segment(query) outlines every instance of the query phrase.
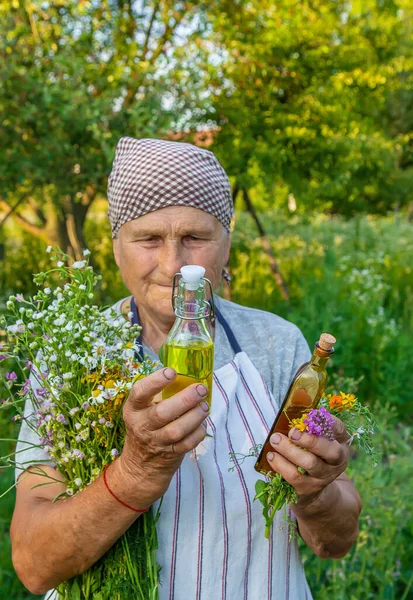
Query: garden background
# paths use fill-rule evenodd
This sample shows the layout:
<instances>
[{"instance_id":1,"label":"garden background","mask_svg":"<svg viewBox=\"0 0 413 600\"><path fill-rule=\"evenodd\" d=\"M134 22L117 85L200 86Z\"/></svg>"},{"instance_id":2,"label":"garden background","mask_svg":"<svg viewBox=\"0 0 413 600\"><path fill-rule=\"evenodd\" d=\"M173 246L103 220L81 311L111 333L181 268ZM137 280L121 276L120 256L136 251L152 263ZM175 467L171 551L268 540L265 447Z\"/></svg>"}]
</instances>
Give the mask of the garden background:
<instances>
[{"instance_id":1,"label":"garden background","mask_svg":"<svg viewBox=\"0 0 413 600\"><path fill-rule=\"evenodd\" d=\"M272 311L298 324L311 346L321 331L330 331L339 339L329 379L333 388L355 393L375 411L380 427L375 439L382 458L375 469L365 456L354 454L350 470L364 499L360 537L353 551L343 560L320 560L303 548L306 571L315 599L355 600L366 599L406 600L413 597L413 468L411 436L413 417L413 6L410 0L211 0L203 2L154 0L0 1L0 311L10 293L33 293L32 274L47 266L46 245L58 245L78 259L86 246L92 251L92 263L104 276L97 300L107 305L126 294L113 262L105 198L106 181L118 139L124 135L189 141L211 148L229 174L237 208L230 265L232 285L222 291L236 302ZM13 491L0 501L0 598L18 600L33 598L16 579L11 564L8 531L14 499ZM14 437L17 433L8 411L0 410L0 437ZM0 471L0 494L13 480L11 470ZM1 379L10 365L0 364Z\"/></svg>"}]
</instances>

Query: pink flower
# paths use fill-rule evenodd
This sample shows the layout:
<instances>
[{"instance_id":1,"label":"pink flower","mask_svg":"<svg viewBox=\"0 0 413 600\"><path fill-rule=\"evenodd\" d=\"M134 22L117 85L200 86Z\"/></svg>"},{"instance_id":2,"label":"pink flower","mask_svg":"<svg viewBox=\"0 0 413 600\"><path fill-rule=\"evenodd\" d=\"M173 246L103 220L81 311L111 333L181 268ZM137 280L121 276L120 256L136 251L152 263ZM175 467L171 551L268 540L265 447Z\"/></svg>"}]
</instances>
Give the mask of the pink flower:
<instances>
[{"instance_id":1,"label":"pink flower","mask_svg":"<svg viewBox=\"0 0 413 600\"><path fill-rule=\"evenodd\" d=\"M323 407L317 409L312 409L306 416L303 421L307 426L307 430L309 434L313 434L320 437L324 437L330 440L334 440L335 439L333 430L334 420L329 412Z\"/></svg>"},{"instance_id":2,"label":"pink flower","mask_svg":"<svg viewBox=\"0 0 413 600\"><path fill-rule=\"evenodd\" d=\"M24 384L22 389L23 393L23 394L27 394L28 392L31 388L31 383L30 379L27 379Z\"/></svg>"},{"instance_id":3,"label":"pink flower","mask_svg":"<svg viewBox=\"0 0 413 600\"><path fill-rule=\"evenodd\" d=\"M14 371L10 372L6 372L5 378L10 381L15 381L19 378L18 377Z\"/></svg>"}]
</instances>

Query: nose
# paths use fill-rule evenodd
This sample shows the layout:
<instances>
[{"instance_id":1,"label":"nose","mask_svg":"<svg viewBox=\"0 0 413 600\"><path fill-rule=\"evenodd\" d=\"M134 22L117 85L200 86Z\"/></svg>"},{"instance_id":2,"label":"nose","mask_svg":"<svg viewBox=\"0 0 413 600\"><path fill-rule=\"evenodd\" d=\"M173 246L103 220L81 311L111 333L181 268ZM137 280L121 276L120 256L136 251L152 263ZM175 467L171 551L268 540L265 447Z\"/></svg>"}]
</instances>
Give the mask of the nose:
<instances>
[{"instance_id":1,"label":"nose","mask_svg":"<svg viewBox=\"0 0 413 600\"><path fill-rule=\"evenodd\" d=\"M172 283L173 277L176 273L180 271L180 268L186 264L183 255L182 247L177 240L166 240L158 257L159 260L158 265L158 269L166 279Z\"/></svg>"}]
</instances>

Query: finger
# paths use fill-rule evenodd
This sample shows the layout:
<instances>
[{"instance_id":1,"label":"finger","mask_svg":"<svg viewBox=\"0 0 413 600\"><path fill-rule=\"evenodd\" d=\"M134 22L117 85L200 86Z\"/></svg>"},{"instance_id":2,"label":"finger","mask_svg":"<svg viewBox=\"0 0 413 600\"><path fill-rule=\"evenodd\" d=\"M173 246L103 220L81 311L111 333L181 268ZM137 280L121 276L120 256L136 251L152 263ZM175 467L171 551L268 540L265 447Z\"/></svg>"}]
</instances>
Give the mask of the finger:
<instances>
[{"instance_id":1,"label":"finger","mask_svg":"<svg viewBox=\"0 0 413 600\"><path fill-rule=\"evenodd\" d=\"M180 441L184 439L199 427L205 420L209 407L207 403L203 402L166 425L162 428L157 430L156 434L157 440L161 445L167 446Z\"/></svg>"},{"instance_id":2,"label":"finger","mask_svg":"<svg viewBox=\"0 0 413 600\"><path fill-rule=\"evenodd\" d=\"M160 392L172 382L176 377L176 373L171 367L158 370L144 378L137 381L132 387L127 400L128 408L135 410L141 410L149 405L156 394Z\"/></svg>"},{"instance_id":3,"label":"finger","mask_svg":"<svg viewBox=\"0 0 413 600\"><path fill-rule=\"evenodd\" d=\"M267 460L273 470L278 473L290 484L294 487L298 494L310 494L318 492L326 485L324 481L319 480L308 475L302 473L298 470L296 465L292 464L288 459L277 453L267 453Z\"/></svg>"},{"instance_id":4,"label":"finger","mask_svg":"<svg viewBox=\"0 0 413 600\"><path fill-rule=\"evenodd\" d=\"M206 427L201 424L198 428L186 437L177 443L173 444L172 449L177 454L184 454L192 450L197 447L199 443L203 441L206 435Z\"/></svg>"},{"instance_id":5,"label":"finger","mask_svg":"<svg viewBox=\"0 0 413 600\"><path fill-rule=\"evenodd\" d=\"M338 466L347 464L349 455L349 449L348 444L344 444L340 443L336 440L329 440L326 438L302 432L295 428L293 428L289 433L290 440L301 447L311 451L314 454L321 458L330 465Z\"/></svg>"},{"instance_id":6,"label":"finger","mask_svg":"<svg viewBox=\"0 0 413 600\"><path fill-rule=\"evenodd\" d=\"M342 420L333 415L331 415L334 421L333 427L333 431L335 439L339 442L341 443L343 442L347 442L350 438L350 436L346 430L345 426Z\"/></svg>"},{"instance_id":7,"label":"finger","mask_svg":"<svg viewBox=\"0 0 413 600\"><path fill-rule=\"evenodd\" d=\"M148 427L153 430L159 429L163 427L199 405L202 410L204 419L208 415L209 409L209 405L205 401L208 391L205 385L201 384L192 384L180 392L161 402L151 406L148 415Z\"/></svg>"},{"instance_id":8,"label":"finger","mask_svg":"<svg viewBox=\"0 0 413 600\"><path fill-rule=\"evenodd\" d=\"M275 451L280 454L290 462L295 468L300 467L306 471L310 476L322 479L328 479L332 474L332 469L333 467L316 455L292 443L290 439L282 434L277 433L270 437L270 442Z\"/></svg>"}]
</instances>

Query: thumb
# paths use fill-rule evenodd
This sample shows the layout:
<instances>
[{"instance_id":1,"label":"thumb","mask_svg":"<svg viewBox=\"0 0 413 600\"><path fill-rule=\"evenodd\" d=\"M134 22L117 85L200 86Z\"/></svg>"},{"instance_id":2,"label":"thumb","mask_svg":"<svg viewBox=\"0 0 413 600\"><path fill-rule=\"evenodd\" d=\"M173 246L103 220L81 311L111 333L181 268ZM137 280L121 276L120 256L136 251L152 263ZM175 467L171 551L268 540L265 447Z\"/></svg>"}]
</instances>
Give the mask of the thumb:
<instances>
[{"instance_id":1,"label":"thumb","mask_svg":"<svg viewBox=\"0 0 413 600\"><path fill-rule=\"evenodd\" d=\"M173 381L176 377L176 373L173 368L166 367L168 368L160 369L150 375L138 380L132 387L127 400L130 410L142 410L150 405L155 395L159 393Z\"/></svg>"}]
</instances>

